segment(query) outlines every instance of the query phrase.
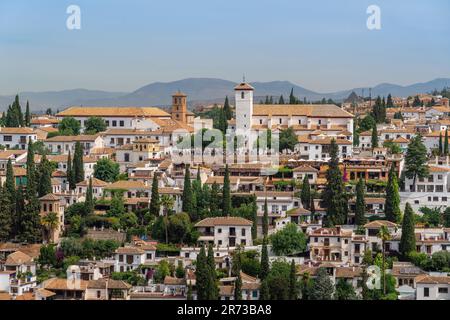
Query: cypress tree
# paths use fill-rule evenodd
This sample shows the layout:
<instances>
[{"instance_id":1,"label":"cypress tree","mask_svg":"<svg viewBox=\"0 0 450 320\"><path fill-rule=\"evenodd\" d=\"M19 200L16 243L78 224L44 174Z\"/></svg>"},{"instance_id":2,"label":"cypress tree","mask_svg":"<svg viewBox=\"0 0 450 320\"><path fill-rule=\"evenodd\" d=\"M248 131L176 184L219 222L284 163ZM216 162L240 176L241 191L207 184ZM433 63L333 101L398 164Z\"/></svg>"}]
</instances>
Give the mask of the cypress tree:
<instances>
[{"instance_id":1,"label":"cypress tree","mask_svg":"<svg viewBox=\"0 0 450 320\"><path fill-rule=\"evenodd\" d=\"M209 274L207 264L207 260L204 246L202 246L196 260L196 269L195 273L196 277L197 299L200 300L207 300L208 295L207 294L208 285L209 279Z\"/></svg>"},{"instance_id":2,"label":"cypress tree","mask_svg":"<svg viewBox=\"0 0 450 320\"><path fill-rule=\"evenodd\" d=\"M342 174L339 168L338 147L335 140L332 138L330 150L330 156L331 158L328 163L328 169L326 173L327 184L322 194L322 200L326 209L326 225L328 226L341 225L346 223L348 211L347 197L343 181Z\"/></svg>"},{"instance_id":3,"label":"cypress tree","mask_svg":"<svg viewBox=\"0 0 450 320\"><path fill-rule=\"evenodd\" d=\"M229 101L228 96L226 96L223 109L224 111L225 117L227 120L231 120L233 115L231 109L230 104L229 106Z\"/></svg>"},{"instance_id":4,"label":"cypress tree","mask_svg":"<svg viewBox=\"0 0 450 320\"><path fill-rule=\"evenodd\" d=\"M230 185L229 170L228 165L226 165L225 170L224 180L223 187L223 215L226 216L230 216L231 212L231 200Z\"/></svg>"},{"instance_id":5,"label":"cypress tree","mask_svg":"<svg viewBox=\"0 0 450 320\"><path fill-rule=\"evenodd\" d=\"M365 192L364 190L365 186L364 181L361 177L356 187L356 198L355 219L355 224L359 226L360 226L364 225L367 221L366 217L365 216L365 198L364 200Z\"/></svg>"},{"instance_id":6,"label":"cypress tree","mask_svg":"<svg viewBox=\"0 0 450 320\"><path fill-rule=\"evenodd\" d=\"M301 193L301 200L304 208L308 210L309 210L310 206L311 191L310 188L309 179L307 174L305 174L303 181Z\"/></svg>"},{"instance_id":7,"label":"cypress tree","mask_svg":"<svg viewBox=\"0 0 450 320\"><path fill-rule=\"evenodd\" d=\"M443 156L444 151L443 148L443 141L442 132L440 132L439 139L439 155L442 156Z\"/></svg>"},{"instance_id":8,"label":"cypress tree","mask_svg":"<svg viewBox=\"0 0 450 320\"><path fill-rule=\"evenodd\" d=\"M270 270L268 253L267 244L267 239L268 238L264 237L262 247L261 256L261 260L260 264L261 264L259 276L261 280L262 280L266 279L267 275L268 275Z\"/></svg>"},{"instance_id":9,"label":"cypress tree","mask_svg":"<svg viewBox=\"0 0 450 320\"><path fill-rule=\"evenodd\" d=\"M39 201L37 197L36 176L36 171L34 159L34 150L32 142L30 138L28 145L26 169L27 173L26 196L27 201L26 201L21 219L21 230L19 235L22 241L25 241L33 243L37 243L41 237L41 231L39 211L40 209Z\"/></svg>"},{"instance_id":10,"label":"cypress tree","mask_svg":"<svg viewBox=\"0 0 450 320\"><path fill-rule=\"evenodd\" d=\"M291 265L289 277L289 300L296 300L298 297L298 290L296 276L296 269L294 260L292 260L291 263Z\"/></svg>"},{"instance_id":11,"label":"cypress tree","mask_svg":"<svg viewBox=\"0 0 450 320\"><path fill-rule=\"evenodd\" d=\"M400 199L398 183L397 174L393 163L389 172L388 181L386 188L385 212L386 219L392 222L397 223L399 222L401 217L400 204Z\"/></svg>"},{"instance_id":12,"label":"cypress tree","mask_svg":"<svg viewBox=\"0 0 450 320\"><path fill-rule=\"evenodd\" d=\"M29 104L29 102L28 100L26 105L25 122L25 126L28 127L31 125L31 116Z\"/></svg>"},{"instance_id":13,"label":"cypress tree","mask_svg":"<svg viewBox=\"0 0 450 320\"><path fill-rule=\"evenodd\" d=\"M372 149L377 148L378 146L378 136L377 127L375 123L372 129L372 135L371 139Z\"/></svg>"},{"instance_id":14,"label":"cypress tree","mask_svg":"<svg viewBox=\"0 0 450 320\"><path fill-rule=\"evenodd\" d=\"M207 299L210 300L217 300L218 298L219 290L218 292L217 281L216 283L217 278L215 270L215 264L213 248L212 244L210 244L208 248L207 264L208 278L208 284L207 291L208 295Z\"/></svg>"},{"instance_id":15,"label":"cypress tree","mask_svg":"<svg viewBox=\"0 0 450 320\"><path fill-rule=\"evenodd\" d=\"M156 172L154 172L152 184L151 196L150 207L150 214L151 214L155 216L159 216L160 212L160 201L158 185L158 176Z\"/></svg>"},{"instance_id":16,"label":"cypress tree","mask_svg":"<svg viewBox=\"0 0 450 320\"><path fill-rule=\"evenodd\" d=\"M83 152L83 148L80 142L78 140L75 145L75 149L73 162L73 166L72 168L74 172L75 182L76 183L82 182L85 178L84 171Z\"/></svg>"},{"instance_id":17,"label":"cypress tree","mask_svg":"<svg viewBox=\"0 0 450 320\"><path fill-rule=\"evenodd\" d=\"M187 213L192 217L193 210L192 197L192 192L190 175L189 164L186 164L184 182L182 198L182 210Z\"/></svg>"},{"instance_id":18,"label":"cypress tree","mask_svg":"<svg viewBox=\"0 0 450 320\"><path fill-rule=\"evenodd\" d=\"M89 180L89 182L86 194L85 203L86 212L89 214L93 214L94 212L95 202L94 204L93 192L92 177L90 177Z\"/></svg>"},{"instance_id":19,"label":"cypress tree","mask_svg":"<svg viewBox=\"0 0 450 320\"><path fill-rule=\"evenodd\" d=\"M296 100L297 100L294 95L294 89L292 88L290 93L289 100L289 104L296 104Z\"/></svg>"},{"instance_id":20,"label":"cypress tree","mask_svg":"<svg viewBox=\"0 0 450 320\"><path fill-rule=\"evenodd\" d=\"M220 215L220 209L219 211L220 201L220 193L219 186L215 181L211 187L211 191L209 201L210 216L215 217Z\"/></svg>"},{"instance_id":21,"label":"cypress tree","mask_svg":"<svg viewBox=\"0 0 450 320\"><path fill-rule=\"evenodd\" d=\"M12 233L17 234L19 229L20 220L17 216L15 205L16 201L16 191L14 174L11 159L8 159L7 167L6 172L6 180L4 188L3 193L7 194L9 201L10 205L10 209L9 211L12 217Z\"/></svg>"},{"instance_id":22,"label":"cypress tree","mask_svg":"<svg viewBox=\"0 0 450 320\"><path fill-rule=\"evenodd\" d=\"M240 273L239 273L236 278L235 282L234 291L234 300L242 300L242 279Z\"/></svg>"},{"instance_id":23,"label":"cypress tree","mask_svg":"<svg viewBox=\"0 0 450 320\"><path fill-rule=\"evenodd\" d=\"M265 301L270 300L270 295L269 288L268 284L266 280L265 280L261 282L260 299L258 300L262 300Z\"/></svg>"},{"instance_id":24,"label":"cypress tree","mask_svg":"<svg viewBox=\"0 0 450 320\"><path fill-rule=\"evenodd\" d=\"M69 150L67 162L67 172L66 170L67 180L69 185L69 189L71 190L75 190L76 186L76 181L74 171L72 167L72 162L70 150Z\"/></svg>"},{"instance_id":25,"label":"cypress tree","mask_svg":"<svg viewBox=\"0 0 450 320\"><path fill-rule=\"evenodd\" d=\"M39 197L42 197L50 193L52 193L52 188L51 181L52 171L51 164L47 159L45 155L43 155L41 159L41 161L39 165L39 169L37 173L37 178L36 182L38 186L38 193Z\"/></svg>"},{"instance_id":26,"label":"cypress tree","mask_svg":"<svg viewBox=\"0 0 450 320\"><path fill-rule=\"evenodd\" d=\"M449 155L449 148L448 137L449 139L448 134L448 130L445 131L444 146L444 155Z\"/></svg>"},{"instance_id":27,"label":"cypress tree","mask_svg":"<svg viewBox=\"0 0 450 320\"><path fill-rule=\"evenodd\" d=\"M314 200L313 196L311 196L310 203L311 220L311 224L314 220L315 222L315 207Z\"/></svg>"},{"instance_id":28,"label":"cypress tree","mask_svg":"<svg viewBox=\"0 0 450 320\"><path fill-rule=\"evenodd\" d=\"M267 199L266 197L264 204L264 209L262 225L263 236L266 237L268 236L268 210Z\"/></svg>"},{"instance_id":29,"label":"cypress tree","mask_svg":"<svg viewBox=\"0 0 450 320\"><path fill-rule=\"evenodd\" d=\"M278 104L283 105L285 104L284 98L282 94L279 99L279 100Z\"/></svg>"},{"instance_id":30,"label":"cypress tree","mask_svg":"<svg viewBox=\"0 0 450 320\"><path fill-rule=\"evenodd\" d=\"M12 234L13 226L12 216L10 211L11 207L8 193L2 187L0 182L0 241L5 242L9 240Z\"/></svg>"},{"instance_id":31,"label":"cypress tree","mask_svg":"<svg viewBox=\"0 0 450 320\"><path fill-rule=\"evenodd\" d=\"M400 242L399 247L401 254L405 257L411 252L416 250L415 231L414 213L408 201L405 206L405 210L403 218L401 239Z\"/></svg>"},{"instance_id":32,"label":"cypress tree","mask_svg":"<svg viewBox=\"0 0 450 320\"><path fill-rule=\"evenodd\" d=\"M252 238L253 240L257 239L257 224L258 220L257 211L256 196L252 196L252 218L253 222L252 229Z\"/></svg>"}]
</instances>

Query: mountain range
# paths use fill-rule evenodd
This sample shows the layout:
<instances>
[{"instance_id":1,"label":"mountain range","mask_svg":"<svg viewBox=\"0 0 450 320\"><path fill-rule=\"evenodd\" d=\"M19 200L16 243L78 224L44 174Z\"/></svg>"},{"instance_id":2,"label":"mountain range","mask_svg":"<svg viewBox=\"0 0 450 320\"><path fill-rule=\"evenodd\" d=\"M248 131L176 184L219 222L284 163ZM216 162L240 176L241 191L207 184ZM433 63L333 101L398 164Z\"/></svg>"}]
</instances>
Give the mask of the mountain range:
<instances>
[{"instance_id":1,"label":"mountain range","mask_svg":"<svg viewBox=\"0 0 450 320\"><path fill-rule=\"evenodd\" d=\"M229 96L233 102L233 89L236 83L228 80L209 78L190 78L171 82L155 82L142 87L131 93L123 92L110 92L94 90L80 89L45 92L23 92L19 94L23 106L28 99L32 111L42 111L50 107L55 110L61 110L70 106L80 105L85 106L158 106L163 107L171 104L171 95L178 90L187 94L190 107L201 104L222 103L225 96ZM323 93L312 91L288 81L273 81L269 82L256 82L250 83L255 89L255 102L268 95L278 98L282 94L287 101L290 92L293 87L295 96L301 99L305 98L312 101L330 98L337 102L345 100L353 91L361 96L363 89L366 97L369 92L368 88L354 88L337 92ZM424 93L450 86L450 78L440 78L425 82L404 86L387 83L380 84L372 88L372 96L386 96L390 93L394 96L406 97L420 93ZM15 96L0 96L0 110L5 110L13 100Z\"/></svg>"}]
</instances>

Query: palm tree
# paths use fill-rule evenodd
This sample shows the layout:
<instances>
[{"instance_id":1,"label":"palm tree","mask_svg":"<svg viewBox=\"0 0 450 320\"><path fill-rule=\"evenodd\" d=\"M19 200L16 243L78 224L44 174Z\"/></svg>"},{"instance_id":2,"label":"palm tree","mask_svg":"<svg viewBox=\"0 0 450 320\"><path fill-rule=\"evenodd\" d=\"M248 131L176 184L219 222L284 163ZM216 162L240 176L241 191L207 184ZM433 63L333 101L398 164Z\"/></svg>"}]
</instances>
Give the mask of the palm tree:
<instances>
[{"instance_id":1,"label":"palm tree","mask_svg":"<svg viewBox=\"0 0 450 320\"><path fill-rule=\"evenodd\" d=\"M50 238L54 231L58 228L59 224L59 219L58 214L54 212L50 212L42 217L41 220L41 224L45 229L48 236L48 240L51 241L54 239L50 239Z\"/></svg>"},{"instance_id":2,"label":"palm tree","mask_svg":"<svg viewBox=\"0 0 450 320\"><path fill-rule=\"evenodd\" d=\"M386 226L382 226L379 231L377 236L382 240L382 266L383 286L383 292L384 296L386 294L386 290L385 263L385 242L391 240L391 236L390 232Z\"/></svg>"},{"instance_id":3,"label":"palm tree","mask_svg":"<svg viewBox=\"0 0 450 320\"><path fill-rule=\"evenodd\" d=\"M166 243L167 245L168 243L168 215L169 211L173 209L174 203L174 198L168 195L162 195L160 202L164 209L165 223Z\"/></svg>"}]
</instances>

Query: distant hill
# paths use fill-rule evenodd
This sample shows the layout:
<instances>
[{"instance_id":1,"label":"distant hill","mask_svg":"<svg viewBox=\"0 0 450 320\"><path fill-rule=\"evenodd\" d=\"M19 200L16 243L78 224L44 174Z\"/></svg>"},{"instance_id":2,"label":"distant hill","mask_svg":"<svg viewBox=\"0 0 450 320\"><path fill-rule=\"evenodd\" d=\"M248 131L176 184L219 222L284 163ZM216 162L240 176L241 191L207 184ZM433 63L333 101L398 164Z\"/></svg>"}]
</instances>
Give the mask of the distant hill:
<instances>
[{"instance_id":1,"label":"distant hill","mask_svg":"<svg viewBox=\"0 0 450 320\"><path fill-rule=\"evenodd\" d=\"M56 91L42 92L23 92L19 93L21 103L24 109L27 101L30 101L30 109L33 111L39 111L44 110L50 107L55 110L60 109L61 110L71 105L86 105L85 101L95 99L112 99L120 97L127 93L121 92L108 92L95 90L79 89L75 89L71 90ZM13 101L16 96L13 95L9 96L0 96L0 110L6 110Z\"/></svg>"},{"instance_id":2,"label":"distant hill","mask_svg":"<svg viewBox=\"0 0 450 320\"><path fill-rule=\"evenodd\" d=\"M50 92L28 92L20 93L22 104L25 105L25 101L29 99L32 110L44 110L49 107L53 109L62 109L72 105L97 106L166 106L171 104L171 94L179 90L187 94L190 106L201 103L222 103L226 95L233 99L233 87L237 84L231 81L211 78L189 78L166 83L157 82L144 86L131 93L117 92L110 92L80 89ZM271 95L277 98L282 94L286 101L292 88L294 88L294 94L300 99L317 100L330 98L338 102L346 100L354 91L357 95L361 95L363 88L354 88L337 92L321 93L312 91L287 81L273 81L269 82L257 82L251 83L255 88L255 98L256 102L267 95ZM404 86L386 83L380 84L372 88L372 96L386 96L390 93L394 96L400 96L405 97L419 93L424 93L442 89L450 84L450 78L440 78L431 81ZM13 100L14 96L0 96L0 110L5 110ZM364 88L366 97L368 95L368 88Z\"/></svg>"}]
</instances>

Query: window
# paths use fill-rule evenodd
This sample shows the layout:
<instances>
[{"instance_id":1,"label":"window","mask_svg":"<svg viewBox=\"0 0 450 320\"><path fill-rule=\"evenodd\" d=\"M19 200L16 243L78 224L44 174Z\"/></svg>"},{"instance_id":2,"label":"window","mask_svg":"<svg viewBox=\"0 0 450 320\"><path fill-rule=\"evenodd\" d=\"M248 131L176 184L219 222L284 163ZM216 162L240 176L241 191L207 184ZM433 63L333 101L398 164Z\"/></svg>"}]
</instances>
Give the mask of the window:
<instances>
[{"instance_id":1,"label":"window","mask_svg":"<svg viewBox=\"0 0 450 320\"><path fill-rule=\"evenodd\" d=\"M222 245L222 240L218 240L218 244L221 245Z\"/></svg>"},{"instance_id":2,"label":"window","mask_svg":"<svg viewBox=\"0 0 450 320\"><path fill-rule=\"evenodd\" d=\"M152 258L152 253L147 253L146 258L149 260L153 259Z\"/></svg>"},{"instance_id":3,"label":"window","mask_svg":"<svg viewBox=\"0 0 450 320\"><path fill-rule=\"evenodd\" d=\"M112 126L115 127L117 126L117 121L115 120L112 121Z\"/></svg>"},{"instance_id":4,"label":"window","mask_svg":"<svg viewBox=\"0 0 450 320\"><path fill-rule=\"evenodd\" d=\"M129 162L130 160L130 154L126 153L124 155L124 160L125 162Z\"/></svg>"},{"instance_id":5,"label":"window","mask_svg":"<svg viewBox=\"0 0 450 320\"><path fill-rule=\"evenodd\" d=\"M438 293L440 293L447 294L448 292L448 288L440 287L438 289Z\"/></svg>"},{"instance_id":6,"label":"window","mask_svg":"<svg viewBox=\"0 0 450 320\"><path fill-rule=\"evenodd\" d=\"M101 295L101 291L99 289L97 292L97 299L100 299Z\"/></svg>"},{"instance_id":7,"label":"window","mask_svg":"<svg viewBox=\"0 0 450 320\"><path fill-rule=\"evenodd\" d=\"M245 95L245 93L243 90L241 93L241 99L244 99Z\"/></svg>"},{"instance_id":8,"label":"window","mask_svg":"<svg viewBox=\"0 0 450 320\"><path fill-rule=\"evenodd\" d=\"M11 142L12 140L12 136L7 136L5 135L3 139L4 141L8 141Z\"/></svg>"},{"instance_id":9,"label":"window","mask_svg":"<svg viewBox=\"0 0 450 320\"><path fill-rule=\"evenodd\" d=\"M120 127L124 127L124 121L120 121L119 123Z\"/></svg>"},{"instance_id":10,"label":"window","mask_svg":"<svg viewBox=\"0 0 450 320\"><path fill-rule=\"evenodd\" d=\"M426 287L424 289L424 297L429 297L429 289L430 288Z\"/></svg>"},{"instance_id":11,"label":"window","mask_svg":"<svg viewBox=\"0 0 450 320\"><path fill-rule=\"evenodd\" d=\"M241 230L241 236L245 237L246 235L246 231L243 227Z\"/></svg>"},{"instance_id":12,"label":"window","mask_svg":"<svg viewBox=\"0 0 450 320\"><path fill-rule=\"evenodd\" d=\"M124 260L124 256L123 255L119 255L119 262L123 262Z\"/></svg>"},{"instance_id":13,"label":"window","mask_svg":"<svg viewBox=\"0 0 450 320\"><path fill-rule=\"evenodd\" d=\"M110 125L110 121L108 120L105 121L107 127L111 126Z\"/></svg>"},{"instance_id":14,"label":"window","mask_svg":"<svg viewBox=\"0 0 450 320\"><path fill-rule=\"evenodd\" d=\"M218 228L217 232L220 233L222 233L222 229L220 228Z\"/></svg>"},{"instance_id":15,"label":"window","mask_svg":"<svg viewBox=\"0 0 450 320\"><path fill-rule=\"evenodd\" d=\"M444 188L443 190L443 185L436 185L435 187L435 191L438 192L443 192Z\"/></svg>"}]
</instances>

